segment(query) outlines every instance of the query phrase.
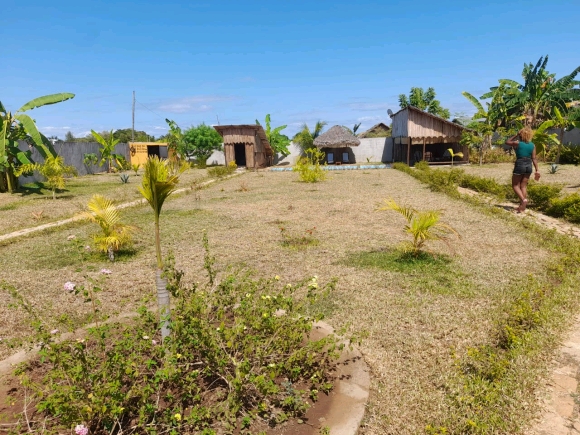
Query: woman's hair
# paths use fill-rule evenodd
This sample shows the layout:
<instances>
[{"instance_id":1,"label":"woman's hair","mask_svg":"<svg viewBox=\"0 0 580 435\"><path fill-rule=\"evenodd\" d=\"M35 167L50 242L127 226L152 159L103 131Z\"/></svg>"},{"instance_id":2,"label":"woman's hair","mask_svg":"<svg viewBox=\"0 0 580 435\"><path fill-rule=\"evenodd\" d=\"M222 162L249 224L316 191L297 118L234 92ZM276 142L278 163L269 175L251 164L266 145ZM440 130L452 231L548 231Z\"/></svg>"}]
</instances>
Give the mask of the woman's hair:
<instances>
[{"instance_id":1,"label":"woman's hair","mask_svg":"<svg viewBox=\"0 0 580 435\"><path fill-rule=\"evenodd\" d=\"M532 139L534 134L533 130L529 127L525 127L518 132L518 134L522 140L522 141L527 142L531 142Z\"/></svg>"}]
</instances>

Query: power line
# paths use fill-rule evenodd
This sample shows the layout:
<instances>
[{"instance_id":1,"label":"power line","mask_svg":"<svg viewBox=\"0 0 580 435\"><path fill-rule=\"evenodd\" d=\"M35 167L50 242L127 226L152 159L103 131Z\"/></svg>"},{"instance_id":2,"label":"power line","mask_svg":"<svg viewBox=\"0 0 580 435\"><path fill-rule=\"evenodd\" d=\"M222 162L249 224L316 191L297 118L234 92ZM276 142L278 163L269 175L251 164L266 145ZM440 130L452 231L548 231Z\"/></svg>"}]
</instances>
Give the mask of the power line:
<instances>
[{"instance_id":1,"label":"power line","mask_svg":"<svg viewBox=\"0 0 580 435\"><path fill-rule=\"evenodd\" d=\"M135 100L135 101L149 111L163 120L165 120L165 118L155 112L137 100Z\"/></svg>"}]
</instances>

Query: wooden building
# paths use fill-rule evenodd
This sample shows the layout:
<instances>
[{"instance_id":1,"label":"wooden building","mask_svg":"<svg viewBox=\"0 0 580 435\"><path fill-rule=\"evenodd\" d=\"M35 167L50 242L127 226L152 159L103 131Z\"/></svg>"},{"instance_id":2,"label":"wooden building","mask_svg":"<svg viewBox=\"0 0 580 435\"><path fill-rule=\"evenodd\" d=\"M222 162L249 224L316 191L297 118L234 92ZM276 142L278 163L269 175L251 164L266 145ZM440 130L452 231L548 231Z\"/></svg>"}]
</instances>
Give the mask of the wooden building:
<instances>
[{"instance_id":1,"label":"wooden building","mask_svg":"<svg viewBox=\"0 0 580 435\"><path fill-rule=\"evenodd\" d=\"M336 125L316 138L313 142L315 146L325 153L325 161L329 164L343 164L355 163L354 155L350 147L359 146L361 141L348 130L344 126Z\"/></svg>"},{"instance_id":2,"label":"wooden building","mask_svg":"<svg viewBox=\"0 0 580 435\"><path fill-rule=\"evenodd\" d=\"M214 126L215 130L223 137L224 145L225 163L227 166L230 162L234 161L238 167L245 167L254 169L266 167L272 165L273 155L273 151L267 138L264 129L259 125L249 124L251 125L230 125Z\"/></svg>"},{"instance_id":3,"label":"wooden building","mask_svg":"<svg viewBox=\"0 0 580 435\"><path fill-rule=\"evenodd\" d=\"M171 152L169 151L167 143L147 142L129 142L129 147L130 163L144 165L146 162L149 156L157 156L161 159L165 159L169 158Z\"/></svg>"},{"instance_id":4,"label":"wooden building","mask_svg":"<svg viewBox=\"0 0 580 435\"><path fill-rule=\"evenodd\" d=\"M381 122L375 125L369 129L362 133L357 136L360 138L370 138L387 137L391 136L390 127L385 124Z\"/></svg>"},{"instance_id":5,"label":"wooden building","mask_svg":"<svg viewBox=\"0 0 580 435\"><path fill-rule=\"evenodd\" d=\"M463 153L463 158L455 157L454 163L467 163L469 159L469 148L460 144L462 132L467 128L423 111L413 106L409 106L392 115L393 161L404 162L411 165L420 160L425 160L432 164L446 164L451 163L451 154L447 151L450 147L455 154L459 152Z\"/></svg>"}]
</instances>

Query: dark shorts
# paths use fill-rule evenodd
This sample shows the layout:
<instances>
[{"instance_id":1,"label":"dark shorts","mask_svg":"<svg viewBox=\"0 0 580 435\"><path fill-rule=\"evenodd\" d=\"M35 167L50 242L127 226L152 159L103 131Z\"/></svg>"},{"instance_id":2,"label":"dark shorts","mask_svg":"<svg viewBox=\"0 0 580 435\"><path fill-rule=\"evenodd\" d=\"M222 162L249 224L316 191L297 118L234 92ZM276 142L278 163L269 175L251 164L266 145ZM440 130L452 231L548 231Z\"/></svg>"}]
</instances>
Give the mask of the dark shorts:
<instances>
[{"instance_id":1,"label":"dark shorts","mask_svg":"<svg viewBox=\"0 0 580 435\"><path fill-rule=\"evenodd\" d=\"M515 163L514 169L513 171L513 175L528 175L532 173L532 160L529 158L518 158Z\"/></svg>"}]
</instances>

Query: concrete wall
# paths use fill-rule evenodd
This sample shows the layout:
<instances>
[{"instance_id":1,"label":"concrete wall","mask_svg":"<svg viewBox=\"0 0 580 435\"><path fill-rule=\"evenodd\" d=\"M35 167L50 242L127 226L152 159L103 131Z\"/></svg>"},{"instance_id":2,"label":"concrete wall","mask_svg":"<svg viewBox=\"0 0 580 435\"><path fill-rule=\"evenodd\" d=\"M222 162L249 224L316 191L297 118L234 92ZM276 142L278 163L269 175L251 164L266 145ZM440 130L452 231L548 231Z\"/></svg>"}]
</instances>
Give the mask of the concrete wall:
<instances>
[{"instance_id":1,"label":"concrete wall","mask_svg":"<svg viewBox=\"0 0 580 435\"><path fill-rule=\"evenodd\" d=\"M572 130L564 132L563 141L564 144L566 145L570 143L574 145L580 145L580 129L576 128Z\"/></svg>"},{"instance_id":2,"label":"concrete wall","mask_svg":"<svg viewBox=\"0 0 580 435\"><path fill-rule=\"evenodd\" d=\"M91 173L106 172L106 164L101 167L97 165L86 166L83 162L85 154L93 153L100 158L100 145L95 142L65 142L55 144L54 148L58 155L64 158L65 164L74 166L77 170L79 175L86 175ZM44 159L38 151L34 147L30 148L26 142L20 140L19 147L22 151L31 150L33 160L38 163L42 163ZM115 146L115 153L122 155L129 161L129 148L128 144L120 143ZM39 181L43 181L43 177L36 173L32 176L28 177L20 177L18 181L22 184Z\"/></svg>"}]
</instances>

